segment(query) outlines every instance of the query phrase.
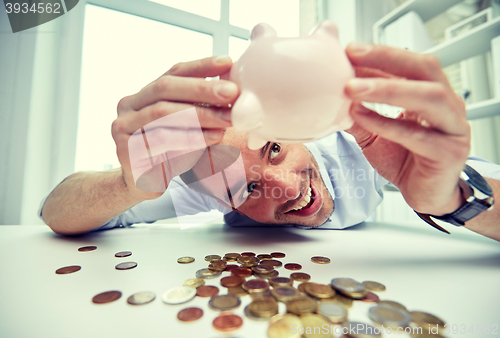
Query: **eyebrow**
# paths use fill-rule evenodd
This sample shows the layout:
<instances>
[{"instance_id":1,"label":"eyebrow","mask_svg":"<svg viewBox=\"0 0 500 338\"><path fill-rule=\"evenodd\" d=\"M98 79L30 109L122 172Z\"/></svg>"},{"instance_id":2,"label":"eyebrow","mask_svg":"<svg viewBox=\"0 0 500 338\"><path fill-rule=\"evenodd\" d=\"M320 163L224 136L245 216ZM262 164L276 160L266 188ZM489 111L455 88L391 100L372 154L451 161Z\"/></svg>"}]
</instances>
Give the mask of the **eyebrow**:
<instances>
[{"instance_id":1,"label":"eyebrow","mask_svg":"<svg viewBox=\"0 0 500 338\"><path fill-rule=\"evenodd\" d=\"M260 150L261 158L262 160L267 152L267 150L270 144L269 140Z\"/></svg>"}]
</instances>

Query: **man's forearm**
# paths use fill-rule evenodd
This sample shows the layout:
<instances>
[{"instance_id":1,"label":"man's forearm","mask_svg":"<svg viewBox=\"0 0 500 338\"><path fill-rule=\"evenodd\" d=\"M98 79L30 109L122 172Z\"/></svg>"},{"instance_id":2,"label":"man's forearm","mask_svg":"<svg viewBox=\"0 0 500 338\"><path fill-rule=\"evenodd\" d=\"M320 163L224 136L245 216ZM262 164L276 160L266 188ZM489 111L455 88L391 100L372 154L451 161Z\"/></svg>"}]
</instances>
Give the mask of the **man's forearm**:
<instances>
[{"instance_id":1,"label":"man's forearm","mask_svg":"<svg viewBox=\"0 0 500 338\"><path fill-rule=\"evenodd\" d=\"M119 168L103 172L79 172L68 177L51 192L44 204L42 211L42 216L46 224L55 232L61 234L78 234L87 232L106 223L113 218L121 214L143 200L131 195L122 177L122 172Z\"/></svg>"},{"instance_id":2,"label":"man's forearm","mask_svg":"<svg viewBox=\"0 0 500 338\"><path fill-rule=\"evenodd\" d=\"M493 189L494 195L495 204L493 209L485 211L480 214L469 221L465 223L465 227L475 232L499 241L500 241L500 181L492 179L486 178L486 179Z\"/></svg>"}]
</instances>

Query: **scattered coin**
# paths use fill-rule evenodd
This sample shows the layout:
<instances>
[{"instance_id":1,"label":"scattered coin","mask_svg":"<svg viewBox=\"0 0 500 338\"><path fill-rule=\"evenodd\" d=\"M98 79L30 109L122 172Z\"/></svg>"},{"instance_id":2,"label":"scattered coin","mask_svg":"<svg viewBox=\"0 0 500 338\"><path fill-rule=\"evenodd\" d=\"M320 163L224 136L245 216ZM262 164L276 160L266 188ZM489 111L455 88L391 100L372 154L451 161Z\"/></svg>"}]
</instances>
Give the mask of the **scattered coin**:
<instances>
[{"instance_id":1,"label":"scattered coin","mask_svg":"<svg viewBox=\"0 0 500 338\"><path fill-rule=\"evenodd\" d=\"M261 260L256 257L252 256L241 256L237 258L237 261L242 264L249 262L255 262L259 263L260 261Z\"/></svg>"},{"instance_id":2,"label":"scattered coin","mask_svg":"<svg viewBox=\"0 0 500 338\"><path fill-rule=\"evenodd\" d=\"M444 330L444 328L445 322L439 318L431 314L425 312L415 311L411 311L410 314L411 318L414 323L418 324L418 326L423 327L423 326L427 327L431 324L434 328L435 327L437 326L439 331Z\"/></svg>"},{"instance_id":3,"label":"scattered coin","mask_svg":"<svg viewBox=\"0 0 500 338\"><path fill-rule=\"evenodd\" d=\"M272 298L259 298L253 300L248 306L248 312L253 315L257 317L264 318L269 318L277 314L278 314L278 303Z\"/></svg>"},{"instance_id":4,"label":"scattered coin","mask_svg":"<svg viewBox=\"0 0 500 338\"><path fill-rule=\"evenodd\" d=\"M322 315L329 319L332 323L344 323L347 318L347 310L343 307L335 303L331 302L321 302L318 305L317 313Z\"/></svg>"},{"instance_id":5,"label":"scattered coin","mask_svg":"<svg viewBox=\"0 0 500 338\"><path fill-rule=\"evenodd\" d=\"M278 276L279 276L279 272L275 270L270 273L266 274L262 274L254 273L255 277L262 279L267 279L269 280Z\"/></svg>"},{"instance_id":6,"label":"scattered coin","mask_svg":"<svg viewBox=\"0 0 500 338\"><path fill-rule=\"evenodd\" d=\"M388 300L380 300L378 303L378 305L383 305L395 307L395 308L407 311L406 307L403 305L397 302Z\"/></svg>"},{"instance_id":7,"label":"scattered coin","mask_svg":"<svg viewBox=\"0 0 500 338\"><path fill-rule=\"evenodd\" d=\"M136 262L122 262L124 263L117 264L115 267L115 269L120 270L126 270L134 268L138 265L137 264Z\"/></svg>"},{"instance_id":8,"label":"scattered coin","mask_svg":"<svg viewBox=\"0 0 500 338\"><path fill-rule=\"evenodd\" d=\"M286 303L287 311L293 314L300 315L308 313L312 313L316 311L317 306L317 302L311 298L307 296L299 296L287 302Z\"/></svg>"},{"instance_id":9,"label":"scattered coin","mask_svg":"<svg viewBox=\"0 0 500 338\"><path fill-rule=\"evenodd\" d=\"M191 278L185 281L184 280L183 286L187 286L191 287L196 288L205 284L205 280L202 278Z\"/></svg>"},{"instance_id":10,"label":"scattered coin","mask_svg":"<svg viewBox=\"0 0 500 338\"><path fill-rule=\"evenodd\" d=\"M209 302L209 307L215 310L226 311L231 310L240 306L241 303L240 298L232 294L227 294L229 295L220 295L212 297Z\"/></svg>"},{"instance_id":11,"label":"scattered coin","mask_svg":"<svg viewBox=\"0 0 500 338\"><path fill-rule=\"evenodd\" d=\"M269 280L270 285L274 287L289 286L291 287L293 284L293 280L289 278L285 277L274 277Z\"/></svg>"},{"instance_id":12,"label":"scattered coin","mask_svg":"<svg viewBox=\"0 0 500 338\"><path fill-rule=\"evenodd\" d=\"M307 282L304 282L300 284L299 284L297 288L299 292L304 293L306 293L305 288L306 285L311 283Z\"/></svg>"},{"instance_id":13,"label":"scattered coin","mask_svg":"<svg viewBox=\"0 0 500 338\"><path fill-rule=\"evenodd\" d=\"M228 291L228 294L234 295L240 297L242 297L248 295L248 292L243 289L240 284L240 286L233 287L229 287L227 291Z\"/></svg>"},{"instance_id":14,"label":"scattered coin","mask_svg":"<svg viewBox=\"0 0 500 338\"><path fill-rule=\"evenodd\" d=\"M380 331L382 330L378 330L374 327L370 325L364 323L358 322L348 322L346 326L346 331L350 333L349 335L353 338L362 338L381 337Z\"/></svg>"},{"instance_id":15,"label":"scattered coin","mask_svg":"<svg viewBox=\"0 0 500 338\"><path fill-rule=\"evenodd\" d=\"M78 248L78 251L81 252L87 252L96 250L98 248L95 246L86 246Z\"/></svg>"},{"instance_id":16,"label":"scattered coin","mask_svg":"<svg viewBox=\"0 0 500 338\"><path fill-rule=\"evenodd\" d=\"M330 263L330 259L326 257L319 256L315 256L311 258L311 261L318 264L328 264Z\"/></svg>"},{"instance_id":17,"label":"scattered coin","mask_svg":"<svg viewBox=\"0 0 500 338\"><path fill-rule=\"evenodd\" d=\"M244 311L245 316L250 319L256 321L269 321L269 318L267 317L259 317L255 315L252 314L249 310L249 305L245 306Z\"/></svg>"},{"instance_id":18,"label":"scattered coin","mask_svg":"<svg viewBox=\"0 0 500 338\"><path fill-rule=\"evenodd\" d=\"M285 303L295 298L299 297L299 293L298 290L289 286L282 286L280 287L275 287L271 292L272 296L277 300Z\"/></svg>"},{"instance_id":19,"label":"scattered coin","mask_svg":"<svg viewBox=\"0 0 500 338\"><path fill-rule=\"evenodd\" d=\"M238 258L242 256L238 253L226 253L224 257L224 260L229 261L237 261Z\"/></svg>"},{"instance_id":20,"label":"scattered coin","mask_svg":"<svg viewBox=\"0 0 500 338\"><path fill-rule=\"evenodd\" d=\"M398 309L390 306L380 305L369 308L368 314L369 318L375 322L381 325L393 327L406 327L412 320L408 312L404 310Z\"/></svg>"},{"instance_id":21,"label":"scattered coin","mask_svg":"<svg viewBox=\"0 0 500 338\"><path fill-rule=\"evenodd\" d=\"M280 252L272 252L271 255L273 258L285 258L286 255L284 253Z\"/></svg>"},{"instance_id":22,"label":"scattered coin","mask_svg":"<svg viewBox=\"0 0 500 338\"><path fill-rule=\"evenodd\" d=\"M331 286L322 284L312 283L308 283L310 284L305 285L305 289L306 293L314 297L319 298L330 298L334 296L335 296L335 292L332 288Z\"/></svg>"},{"instance_id":23,"label":"scattered coin","mask_svg":"<svg viewBox=\"0 0 500 338\"><path fill-rule=\"evenodd\" d=\"M238 266L234 264L227 264L226 269L223 271L227 271L230 272L234 269L239 267Z\"/></svg>"},{"instance_id":24,"label":"scattered coin","mask_svg":"<svg viewBox=\"0 0 500 338\"><path fill-rule=\"evenodd\" d=\"M216 296L219 292L219 288L215 287L217 286L211 286L203 285L196 288L196 295L200 297L211 297Z\"/></svg>"},{"instance_id":25,"label":"scattered coin","mask_svg":"<svg viewBox=\"0 0 500 338\"><path fill-rule=\"evenodd\" d=\"M328 301L333 302L347 309L351 308L353 305L353 299L346 297L338 293L337 293L334 298L330 299L321 299L321 301Z\"/></svg>"},{"instance_id":26,"label":"scattered coin","mask_svg":"<svg viewBox=\"0 0 500 338\"><path fill-rule=\"evenodd\" d=\"M119 258L131 256L132 254L132 252L130 251L120 251L122 252L117 252L115 255L115 257L119 257Z\"/></svg>"},{"instance_id":27,"label":"scattered coin","mask_svg":"<svg viewBox=\"0 0 500 338\"><path fill-rule=\"evenodd\" d=\"M243 322L242 318L236 315L232 314L221 314L221 315L215 318L213 322L213 324L214 328L220 331L227 332L233 331L238 329L242 326Z\"/></svg>"},{"instance_id":28,"label":"scattered coin","mask_svg":"<svg viewBox=\"0 0 500 338\"><path fill-rule=\"evenodd\" d=\"M270 266L274 268L278 268L282 267L283 264L280 261L272 259L273 260L265 260L261 261L260 265L263 265Z\"/></svg>"},{"instance_id":29,"label":"scattered coin","mask_svg":"<svg viewBox=\"0 0 500 338\"><path fill-rule=\"evenodd\" d=\"M284 265L284 268L290 270L298 270L302 269L302 266L300 264L294 263L288 263Z\"/></svg>"},{"instance_id":30,"label":"scattered coin","mask_svg":"<svg viewBox=\"0 0 500 338\"><path fill-rule=\"evenodd\" d=\"M186 264L191 263L195 261L195 258L187 256L183 257L181 257L177 259L177 262L180 264Z\"/></svg>"},{"instance_id":31,"label":"scattered coin","mask_svg":"<svg viewBox=\"0 0 500 338\"><path fill-rule=\"evenodd\" d=\"M310 280L311 278L310 274L302 273L298 272L300 273L292 273L290 276L291 279L298 282L306 282Z\"/></svg>"},{"instance_id":32,"label":"scattered coin","mask_svg":"<svg viewBox=\"0 0 500 338\"><path fill-rule=\"evenodd\" d=\"M364 285L364 286L366 290L376 292L381 292L386 290L385 284L384 286L383 284L373 281L365 281L361 283Z\"/></svg>"},{"instance_id":33,"label":"scattered coin","mask_svg":"<svg viewBox=\"0 0 500 338\"><path fill-rule=\"evenodd\" d=\"M250 297L253 299L264 298L272 298L274 299L272 295L270 290L268 288L267 290L260 292L255 292L249 293Z\"/></svg>"},{"instance_id":34,"label":"scattered coin","mask_svg":"<svg viewBox=\"0 0 500 338\"><path fill-rule=\"evenodd\" d=\"M71 266L68 266L60 268L55 271L56 274L68 274L73 273L77 271L81 270L81 266L75 265Z\"/></svg>"},{"instance_id":35,"label":"scattered coin","mask_svg":"<svg viewBox=\"0 0 500 338\"><path fill-rule=\"evenodd\" d=\"M207 279L211 279L219 277L221 274L221 272L219 271L214 271L207 269L201 269L196 272L196 277L201 278Z\"/></svg>"},{"instance_id":36,"label":"scattered coin","mask_svg":"<svg viewBox=\"0 0 500 338\"><path fill-rule=\"evenodd\" d=\"M192 308L187 308L182 310L178 313L177 318L182 321L187 322L195 321L203 316L203 310L199 308L195 307L190 307Z\"/></svg>"},{"instance_id":37,"label":"scattered coin","mask_svg":"<svg viewBox=\"0 0 500 338\"><path fill-rule=\"evenodd\" d=\"M93 297L92 302L96 304L100 304L109 303L117 300L121 297L122 293L119 291L108 291L99 294Z\"/></svg>"},{"instance_id":38,"label":"scattered coin","mask_svg":"<svg viewBox=\"0 0 500 338\"><path fill-rule=\"evenodd\" d=\"M231 274L234 276L239 276L244 278L248 277L252 275L252 270L248 268L243 268L239 267L241 268L236 268L231 271Z\"/></svg>"},{"instance_id":39,"label":"scattered coin","mask_svg":"<svg viewBox=\"0 0 500 338\"><path fill-rule=\"evenodd\" d=\"M221 285L228 288L230 287L234 287L238 286L242 284L244 280L241 277L237 276L230 276L226 277L223 277L220 281Z\"/></svg>"},{"instance_id":40,"label":"scattered coin","mask_svg":"<svg viewBox=\"0 0 500 338\"><path fill-rule=\"evenodd\" d=\"M254 266L251 268L253 272L261 274L268 274L273 272L274 270L275 269L271 266L269 266L260 264L255 266Z\"/></svg>"},{"instance_id":41,"label":"scattered coin","mask_svg":"<svg viewBox=\"0 0 500 338\"><path fill-rule=\"evenodd\" d=\"M240 267L247 268L251 268L255 266L259 265L260 261L246 261L248 262L241 263Z\"/></svg>"},{"instance_id":42,"label":"scattered coin","mask_svg":"<svg viewBox=\"0 0 500 338\"><path fill-rule=\"evenodd\" d=\"M255 292L260 293L258 292L263 292L269 289L269 284L265 281L261 279L253 279L246 281L242 284L242 288L248 292L251 293Z\"/></svg>"},{"instance_id":43,"label":"scattered coin","mask_svg":"<svg viewBox=\"0 0 500 338\"><path fill-rule=\"evenodd\" d=\"M246 257L252 257L256 256L256 254L252 252L245 252L241 253L241 256Z\"/></svg>"},{"instance_id":44,"label":"scattered coin","mask_svg":"<svg viewBox=\"0 0 500 338\"><path fill-rule=\"evenodd\" d=\"M321 329L319 333L317 328L323 328L328 327L332 326L328 319L318 314L307 313L301 315L301 320L303 324L304 332L304 338L318 338L322 337L329 338L333 337L331 331L323 332L325 331Z\"/></svg>"},{"instance_id":45,"label":"scattered coin","mask_svg":"<svg viewBox=\"0 0 500 338\"><path fill-rule=\"evenodd\" d=\"M226 262L222 260L214 260L209 263L208 269L214 271L223 271L225 270L227 266L227 262Z\"/></svg>"},{"instance_id":46,"label":"scattered coin","mask_svg":"<svg viewBox=\"0 0 500 338\"><path fill-rule=\"evenodd\" d=\"M164 303L171 304L179 304L184 303L194 298L196 294L196 289L192 287L182 286L183 287L178 287L168 290L163 294L162 299Z\"/></svg>"},{"instance_id":47,"label":"scattered coin","mask_svg":"<svg viewBox=\"0 0 500 338\"><path fill-rule=\"evenodd\" d=\"M364 302L368 302L377 303L379 301L379 297L374 293L369 291L365 296L366 297L359 299Z\"/></svg>"},{"instance_id":48,"label":"scattered coin","mask_svg":"<svg viewBox=\"0 0 500 338\"><path fill-rule=\"evenodd\" d=\"M210 261L208 262L215 260L221 260L221 256L217 255L208 255L205 257L205 261Z\"/></svg>"},{"instance_id":49,"label":"scattered coin","mask_svg":"<svg viewBox=\"0 0 500 338\"><path fill-rule=\"evenodd\" d=\"M365 296L367 292L363 285L355 280L351 278L336 278L331 281L331 287L337 291L351 298L356 299L360 299Z\"/></svg>"},{"instance_id":50,"label":"scattered coin","mask_svg":"<svg viewBox=\"0 0 500 338\"><path fill-rule=\"evenodd\" d=\"M268 254L260 254L256 256L258 259L263 260L272 260L273 258L273 256Z\"/></svg>"},{"instance_id":51,"label":"scattered coin","mask_svg":"<svg viewBox=\"0 0 500 338\"><path fill-rule=\"evenodd\" d=\"M295 327L303 327L302 321L298 316L291 314L285 314L283 315L278 315L271 318L270 324L267 331L267 336L270 338L299 338L302 336L297 329L295 333L289 329Z\"/></svg>"},{"instance_id":52,"label":"scattered coin","mask_svg":"<svg viewBox=\"0 0 500 338\"><path fill-rule=\"evenodd\" d=\"M132 305L140 305L149 303L153 301L156 297L155 293L151 292L138 292L128 297L127 302L128 303Z\"/></svg>"}]
</instances>

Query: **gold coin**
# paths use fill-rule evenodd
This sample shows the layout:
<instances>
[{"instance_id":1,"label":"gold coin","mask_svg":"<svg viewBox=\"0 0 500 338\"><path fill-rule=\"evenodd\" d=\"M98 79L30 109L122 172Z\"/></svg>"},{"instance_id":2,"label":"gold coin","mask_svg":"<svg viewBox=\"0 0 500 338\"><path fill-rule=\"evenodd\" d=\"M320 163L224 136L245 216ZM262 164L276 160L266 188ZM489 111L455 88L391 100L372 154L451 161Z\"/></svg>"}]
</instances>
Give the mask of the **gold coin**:
<instances>
[{"instance_id":1,"label":"gold coin","mask_svg":"<svg viewBox=\"0 0 500 338\"><path fill-rule=\"evenodd\" d=\"M277 315L271 318L267 333L268 338L300 338L301 336L297 329L295 333L289 329L294 327L298 328L303 326L301 319L297 316L292 314L286 314L282 315Z\"/></svg>"},{"instance_id":2,"label":"gold coin","mask_svg":"<svg viewBox=\"0 0 500 338\"><path fill-rule=\"evenodd\" d=\"M360 299L364 297L367 293L366 289L362 284L351 278L336 278L331 281L331 287L337 291L348 297L355 299Z\"/></svg>"},{"instance_id":3,"label":"gold coin","mask_svg":"<svg viewBox=\"0 0 500 338\"><path fill-rule=\"evenodd\" d=\"M274 287L288 286L292 286L294 281L289 278L285 277L274 277L269 280L270 285Z\"/></svg>"},{"instance_id":4,"label":"gold coin","mask_svg":"<svg viewBox=\"0 0 500 338\"><path fill-rule=\"evenodd\" d=\"M250 293L257 292L263 292L269 289L269 285L265 280L259 279L251 279L247 281L246 281L242 284L242 288L248 292Z\"/></svg>"},{"instance_id":5,"label":"gold coin","mask_svg":"<svg viewBox=\"0 0 500 338\"><path fill-rule=\"evenodd\" d=\"M232 287L227 288L228 295L229 294L234 295L240 297L247 295L248 295L248 292L242 288L241 284L240 286Z\"/></svg>"},{"instance_id":6,"label":"gold coin","mask_svg":"<svg viewBox=\"0 0 500 338\"><path fill-rule=\"evenodd\" d=\"M282 286L280 287L275 287L271 292L272 296L276 298L277 300L282 302L286 302L295 298L299 297L299 292L295 288L288 286Z\"/></svg>"},{"instance_id":7,"label":"gold coin","mask_svg":"<svg viewBox=\"0 0 500 338\"><path fill-rule=\"evenodd\" d=\"M308 274L304 273L297 272L299 273L292 273L290 276L291 279L298 282L306 282L310 280L311 278L312 277Z\"/></svg>"},{"instance_id":8,"label":"gold coin","mask_svg":"<svg viewBox=\"0 0 500 338\"><path fill-rule=\"evenodd\" d=\"M256 316L249 311L249 306L247 305L244 309L244 313L246 317L252 320L259 321L266 321L266 322L270 319L267 317L260 317Z\"/></svg>"},{"instance_id":9,"label":"gold coin","mask_svg":"<svg viewBox=\"0 0 500 338\"><path fill-rule=\"evenodd\" d=\"M251 262L256 262L257 264L261 261L256 257L252 256L241 256L237 258L237 261L242 264L244 263Z\"/></svg>"},{"instance_id":10,"label":"gold coin","mask_svg":"<svg viewBox=\"0 0 500 338\"><path fill-rule=\"evenodd\" d=\"M225 270L227 266L227 262L226 262L222 260L214 260L209 263L208 269L214 271L223 271Z\"/></svg>"},{"instance_id":11,"label":"gold coin","mask_svg":"<svg viewBox=\"0 0 500 338\"><path fill-rule=\"evenodd\" d=\"M181 257L177 259L177 262L181 264L186 264L191 263L195 261L195 258L187 256L183 257Z\"/></svg>"},{"instance_id":12,"label":"gold coin","mask_svg":"<svg viewBox=\"0 0 500 338\"><path fill-rule=\"evenodd\" d=\"M219 277L221 274L221 272L219 271L215 271L207 269L201 269L196 272L196 276L197 278L201 278L210 279Z\"/></svg>"},{"instance_id":13,"label":"gold coin","mask_svg":"<svg viewBox=\"0 0 500 338\"><path fill-rule=\"evenodd\" d=\"M370 291L379 292L385 291L386 289L386 288L383 284L373 281L364 281L362 283L365 288L366 289Z\"/></svg>"},{"instance_id":14,"label":"gold coin","mask_svg":"<svg viewBox=\"0 0 500 338\"><path fill-rule=\"evenodd\" d=\"M287 311L294 314L299 315L315 312L317 307L317 302L311 298L306 296L299 296L295 298L286 302Z\"/></svg>"},{"instance_id":15,"label":"gold coin","mask_svg":"<svg viewBox=\"0 0 500 338\"><path fill-rule=\"evenodd\" d=\"M259 265L259 261L247 261L249 262L242 263L241 262L240 267L249 268L251 268Z\"/></svg>"},{"instance_id":16,"label":"gold coin","mask_svg":"<svg viewBox=\"0 0 500 338\"><path fill-rule=\"evenodd\" d=\"M329 329L331 325L327 318L317 314L307 313L302 315L301 316L301 320L303 324L304 332L303 336L306 338L333 338L333 331ZM326 326L329 330L323 330Z\"/></svg>"},{"instance_id":17,"label":"gold coin","mask_svg":"<svg viewBox=\"0 0 500 338\"><path fill-rule=\"evenodd\" d=\"M305 292L311 296L318 298L330 298L334 296L335 296L335 291L328 285L319 284L315 283L310 283L306 285L305 286Z\"/></svg>"},{"instance_id":18,"label":"gold coin","mask_svg":"<svg viewBox=\"0 0 500 338\"><path fill-rule=\"evenodd\" d=\"M433 328L437 326L439 331L445 330L444 329L445 322L439 318L431 314L423 312L417 311L411 311L410 314L412 321L418 325L416 326L422 327L424 324L426 328L427 327L432 324Z\"/></svg>"},{"instance_id":19,"label":"gold coin","mask_svg":"<svg viewBox=\"0 0 500 338\"><path fill-rule=\"evenodd\" d=\"M331 260L329 258L320 256L315 256L311 258L311 261L318 264L329 264Z\"/></svg>"},{"instance_id":20,"label":"gold coin","mask_svg":"<svg viewBox=\"0 0 500 338\"><path fill-rule=\"evenodd\" d=\"M209 302L209 307L215 310L226 311L231 310L238 307L241 303L240 298L232 294L227 294L229 295L220 295L212 297Z\"/></svg>"},{"instance_id":21,"label":"gold coin","mask_svg":"<svg viewBox=\"0 0 500 338\"><path fill-rule=\"evenodd\" d=\"M261 292L253 292L249 293L250 297L254 300L254 299L265 298L272 298L274 299L272 295L270 290L269 289Z\"/></svg>"},{"instance_id":22,"label":"gold coin","mask_svg":"<svg viewBox=\"0 0 500 338\"><path fill-rule=\"evenodd\" d=\"M406 307L403 305L397 302L388 300L380 300L377 305L385 305L390 306L403 310L407 311Z\"/></svg>"},{"instance_id":23,"label":"gold coin","mask_svg":"<svg viewBox=\"0 0 500 338\"><path fill-rule=\"evenodd\" d=\"M253 272L260 274L268 274L273 272L274 270L275 269L271 266L268 266L260 264L255 266L254 266L251 268Z\"/></svg>"},{"instance_id":24,"label":"gold coin","mask_svg":"<svg viewBox=\"0 0 500 338\"><path fill-rule=\"evenodd\" d=\"M369 318L375 322L381 325L393 327L395 328L400 327L406 327L411 321L411 317L407 311L384 305L376 305L378 306L371 307L368 312Z\"/></svg>"},{"instance_id":25,"label":"gold coin","mask_svg":"<svg viewBox=\"0 0 500 338\"><path fill-rule=\"evenodd\" d=\"M183 286L187 286L191 287L196 288L200 286L205 285L205 280L202 278L191 278L184 281Z\"/></svg>"},{"instance_id":26,"label":"gold coin","mask_svg":"<svg viewBox=\"0 0 500 338\"><path fill-rule=\"evenodd\" d=\"M304 293L306 293L305 288L306 285L311 283L309 282L304 282L300 284L299 284L297 288L299 292Z\"/></svg>"},{"instance_id":27,"label":"gold coin","mask_svg":"<svg viewBox=\"0 0 500 338\"><path fill-rule=\"evenodd\" d=\"M238 258L242 256L238 253L226 253L223 260L231 262L237 261Z\"/></svg>"},{"instance_id":28,"label":"gold coin","mask_svg":"<svg viewBox=\"0 0 500 338\"><path fill-rule=\"evenodd\" d=\"M262 274L254 273L254 276L261 279L265 279L269 280L273 278L278 276L279 274L279 272L275 270L274 271L268 274Z\"/></svg>"},{"instance_id":29,"label":"gold coin","mask_svg":"<svg viewBox=\"0 0 500 338\"><path fill-rule=\"evenodd\" d=\"M217 255L208 255L205 257L205 261L210 261L208 262L215 260L221 260L221 256Z\"/></svg>"},{"instance_id":30,"label":"gold coin","mask_svg":"<svg viewBox=\"0 0 500 338\"><path fill-rule=\"evenodd\" d=\"M271 255L267 254L260 254L256 256L258 259L263 260L272 260L275 258Z\"/></svg>"},{"instance_id":31,"label":"gold coin","mask_svg":"<svg viewBox=\"0 0 500 338\"><path fill-rule=\"evenodd\" d=\"M277 314L278 314L278 303L272 298L259 298L253 300L248 306L248 310L252 315L263 318L261 317L269 318Z\"/></svg>"}]
</instances>

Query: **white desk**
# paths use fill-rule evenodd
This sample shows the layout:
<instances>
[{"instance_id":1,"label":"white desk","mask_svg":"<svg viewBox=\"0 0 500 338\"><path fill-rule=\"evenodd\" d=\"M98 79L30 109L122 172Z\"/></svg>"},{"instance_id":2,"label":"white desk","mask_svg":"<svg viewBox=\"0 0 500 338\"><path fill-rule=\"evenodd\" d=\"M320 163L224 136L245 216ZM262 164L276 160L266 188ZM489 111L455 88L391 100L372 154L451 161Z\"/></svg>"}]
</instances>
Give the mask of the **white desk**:
<instances>
[{"instance_id":1,"label":"white desk","mask_svg":"<svg viewBox=\"0 0 500 338\"><path fill-rule=\"evenodd\" d=\"M243 315L243 308L251 301L249 296L242 297L242 306L234 311L244 319L243 327L231 334L219 333L210 324L218 313L208 308L208 298L196 298L187 303L179 305L166 305L161 300L161 295L168 289L182 285L183 281L195 276L196 270L206 267L205 255L252 251L257 254L281 251L287 254L282 263L294 262L302 264L302 271L310 274L313 282L328 283L334 277L351 277L359 281L372 280L385 284L388 290L379 294L381 299L396 300L407 306L409 310L422 310L437 315L450 324L466 324L468 330L471 324L500 324L500 243L462 230L457 230L450 236L439 232L422 223L418 227L373 223L367 223L345 230L303 230L292 228L235 228L214 224L182 230L170 225L151 225L105 231L78 237L65 237L54 234L45 226L0 226L0 337L10 338L105 337L266 337L267 322L254 322ZM205 315L195 323L180 323L176 317L179 310L193 306L202 307ZM129 295L140 291L154 291L158 297L150 304L134 306L125 303ZM119 290L124 294L117 302L98 305L91 303L93 295L110 290ZM348 319L371 323L367 316L368 303L355 302ZM82 269L76 273L56 276L55 270L66 265L81 265ZM134 261L139 264L134 270L117 271L113 266L122 261ZM317 265L309 259L317 254L333 259L330 265ZM194 263L182 265L175 262L179 256L192 256L197 259ZM465 333L447 337L500 337L493 335ZM129 258L115 258L114 253L128 249L134 253ZM97 245L97 250L90 252L78 252L77 248L85 245ZM206 284L219 286L222 295L226 293L218 279L207 280ZM291 272L280 267L280 275L288 277Z\"/></svg>"}]
</instances>

